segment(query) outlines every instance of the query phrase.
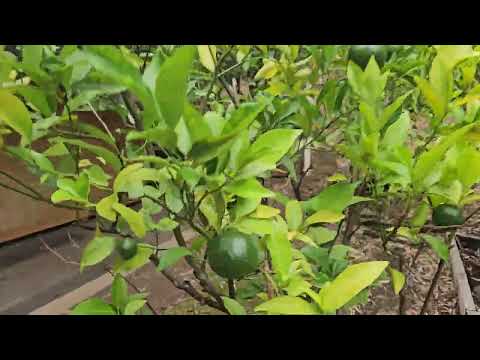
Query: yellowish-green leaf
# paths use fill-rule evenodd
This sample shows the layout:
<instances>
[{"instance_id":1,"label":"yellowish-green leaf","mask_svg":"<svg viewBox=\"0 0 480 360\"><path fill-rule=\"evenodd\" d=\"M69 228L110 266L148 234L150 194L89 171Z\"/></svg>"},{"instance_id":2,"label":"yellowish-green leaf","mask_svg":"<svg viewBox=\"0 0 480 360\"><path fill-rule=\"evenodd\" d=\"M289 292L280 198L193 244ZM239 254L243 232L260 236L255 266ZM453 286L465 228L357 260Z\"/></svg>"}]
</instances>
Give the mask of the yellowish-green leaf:
<instances>
[{"instance_id":1,"label":"yellowish-green leaf","mask_svg":"<svg viewBox=\"0 0 480 360\"><path fill-rule=\"evenodd\" d=\"M137 237L142 238L146 235L146 227L143 218L141 214L119 203L113 203L112 208L121 215L124 220L128 223L131 229Z\"/></svg>"},{"instance_id":2,"label":"yellowish-green leaf","mask_svg":"<svg viewBox=\"0 0 480 360\"><path fill-rule=\"evenodd\" d=\"M152 248L148 247L139 246L136 255L130 259L126 260L123 260L119 257L114 267L114 272L124 272L124 273L132 271L141 267L145 265L150 262L150 257L154 251Z\"/></svg>"},{"instance_id":3,"label":"yellowish-green leaf","mask_svg":"<svg viewBox=\"0 0 480 360\"><path fill-rule=\"evenodd\" d=\"M114 203L118 203L118 198L116 193L114 193L99 201L96 205L96 210L99 215L108 220L112 222L116 221L116 213L113 209L112 207Z\"/></svg>"},{"instance_id":4,"label":"yellowish-green leaf","mask_svg":"<svg viewBox=\"0 0 480 360\"><path fill-rule=\"evenodd\" d=\"M260 204L257 208L255 212L252 216L256 218L263 219L268 219L274 217L280 213L279 209L264 205Z\"/></svg>"},{"instance_id":5,"label":"yellowish-green leaf","mask_svg":"<svg viewBox=\"0 0 480 360\"><path fill-rule=\"evenodd\" d=\"M279 66L276 62L269 59L265 59L267 60L264 60L264 64L260 70L259 70L255 76L255 80L265 79L269 79L275 76L279 70Z\"/></svg>"},{"instance_id":6,"label":"yellowish-green leaf","mask_svg":"<svg viewBox=\"0 0 480 360\"><path fill-rule=\"evenodd\" d=\"M203 66L211 72L215 72L216 56L216 46L214 45L198 45L197 47L200 61Z\"/></svg>"},{"instance_id":7,"label":"yellowish-green leaf","mask_svg":"<svg viewBox=\"0 0 480 360\"><path fill-rule=\"evenodd\" d=\"M285 211L285 215L288 225L289 230L297 230L301 225L303 221L303 211L300 202L295 200L292 200L287 203Z\"/></svg>"},{"instance_id":8,"label":"yellowish-green leaf","mask_svg":"<svg viewBox=\"0 0 480 360\"><path fill-rule=\"evenodd\" d=\"M32 121L29 113L23 102L9 92L4 90L0 90L0 120L9 126L23 137L25 143L30 143L32 139Z\"/></svg>"},{"instance_id":9,"label":"yellowish-green leaf","mask_svg":"<svg viewBox=\"0 0 480 360\"><path fill-rule=\"evenodd\" d=\"M340 173L337 173L333 175L328 177L327 180L330 182L335 182L346 181L347 179L347 178L344 174Z\"/></svg>"},{"instance_id":10,"label":"yellowish-green leaf","mask_svg":"<svg viewBox=\"0 0 480 360\"><path fill-rule=\"evenodd\" d=\"M235 300L228 297L222 297L223 302L225 307L228 311L230 315L247 315L246 311L242 305Z\"/></svg>"},{"instance_id":11,"label":"yellowish-green leaf","mask_svg":"<svg viewBox=\"0 0 480 360\"><path fill-rule=\"evenodd\" d=\"M124 315L135 315L136 311L137 312L145 305L147 301L145 300L140 299L136 299L131 301L125 306Z\"/></svg>"},{"instance_id":12,"label":"yellowish-green leaf","mask_svg":"<svg viewBox=\"0 0 480 360\"><path fill-rule=\"evenodd\" d=\"M291 296L281 296L272 299L268 301L257 306L255 309L256 312L265 312L271 315L318 315L319 313L315 305L308 302L300 298Z\"/></svg>"},{"instance_id":13,"label":"yellowish-green leaf","mask_svg":"<svg viewBox=\"0 0 480 360\"><path fill-rule=\"evenodd\" d=\"M345 217L343 213L338 213L328 210L319 210L309 217L306 220L304 225L307 226L318 223L336 223L343 219Z\"/></svg>"},{"instance_id":14,"label":"yellowish-green leaf","mask_svg":"<svg viewBox=\"0 0 480 360\"><path fill-rule=\"evenodd\" d=\"M96 235L86 246L83 252L80 264L80 271L82 271L84 267L89 266L95 265L103 260L111 254L115 248L115 238L111 236Z\"/></svg>"},{"instance_id":15,"label":"yellowish-green leaf","mask_svg":"<svg viewBox=\"0 0 480 360\"><path fill-rule=\"evenodd\" d=\"M404 274L389 266L387 269L390 275L392 283L392 286L395 294L398 295L404 286L405 285L405 281L406 279Z\"/></svg>"},{"instance_id":16,"label":"yellowish-green leaf","mask_svg":"<svg viewBox=\"0 0 480 360\"><path fill-rule=\"evenodd\" d=\"M342 273L335 278L328 287L322 288L319 294L321 303L322 310L329 313L336 311L346 304L361 291L372 284L382 273L387 267L389 263L386 261L373 261L351 265L345 269Z\"/></svg>"}]
</instances>

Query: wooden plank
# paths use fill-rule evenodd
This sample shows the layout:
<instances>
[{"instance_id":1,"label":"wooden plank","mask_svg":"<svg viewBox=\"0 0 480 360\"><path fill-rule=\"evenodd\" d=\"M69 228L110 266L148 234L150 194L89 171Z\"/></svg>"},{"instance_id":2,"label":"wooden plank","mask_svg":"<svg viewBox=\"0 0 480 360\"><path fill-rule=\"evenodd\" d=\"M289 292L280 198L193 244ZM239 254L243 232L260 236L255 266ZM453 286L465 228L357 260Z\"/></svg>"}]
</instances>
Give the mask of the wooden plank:
<instances>
[{"instance_id":1,"label":"wooden plank","mask_svg":"<svg viewBox=\"0 0 480 360\"><path fill-rule=\"evenodd\" d=\"M461 315L473 315L474 313L479 314L476 310L476 305L475 305L470 286L461 257L459 251L458 246L455 240L452 247L450 251L450 255L454 280L457 288L458 296L458 304L459 310Z\"/></svg>"},{"instance_id":2,"label":"wooden plank","mask_svg":"<svg viewBox=\"0 0 480 360\"><path fill-rule=\"evenodd\" d=\"M32 311L29 315L67 315L75 305L92 297L107 289L111 284L114 278L108 273L105 274L64 295L45 305ZM178 245L172 235L170 240L161 243L163 248L170 248ZM194 238L195 234L192 230L188 229L184 231L184 236L187 242ZM139 271L141 269L137 269L128 273L127 277Z\"/></svg>"},{"instance_id":3,"label":"wooden plank","mask_svg":"<svg viewBox=\"0 0 480 360\"><path fill-rule=\"evenodd\" d=\"M47 203L37 201L25 196L0 187L0 243L6 242L38 232L69 223L76 219L74 211L68 209L56 208ZM40 184L38 176L33 175L28 169L23 162L15 159L0 151L0 169L12 175L38 191L45 197L50 197L52 189ZM102 112L100 115L112 132L116 134L115 129L122 127L122 122L117 114L110 112ZM78 116L85 122L91 125L99 126L94 114L90 112L79 112ZM45 140L35 141L34 150L42 152L51 145ZM18 135L14 134L5 137L6 145L16 145L19 141ZM18 187L15 183L4 176L0 176L0 182L12 187ZM91 198L97 198L100 192L93 189ZM86 154L85 158L95 159L93 155ZM54 165L56 160L52 158Z\"/></svg>"}]
</instances>

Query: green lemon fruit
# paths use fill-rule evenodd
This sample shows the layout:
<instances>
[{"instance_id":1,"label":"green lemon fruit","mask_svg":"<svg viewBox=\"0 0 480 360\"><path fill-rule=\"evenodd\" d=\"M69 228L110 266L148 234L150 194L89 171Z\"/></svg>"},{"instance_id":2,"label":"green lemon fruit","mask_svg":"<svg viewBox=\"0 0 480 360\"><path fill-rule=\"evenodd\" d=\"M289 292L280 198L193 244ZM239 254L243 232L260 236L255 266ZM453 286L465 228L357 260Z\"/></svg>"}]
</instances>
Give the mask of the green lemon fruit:
<instances>
[{"instance_id":1,"label":"green lemon fruit","mask_svg":"<svg viewBox=\"0 0 480 360\"><path fill-rule=\"evenodd\" d=\"M455 206L447 204L443 204L436 207L433 211L432 220L434 225L439 226L443 226L462 225L464 222L464 218L461 209Z\"/></svg>"},{"instance_id":2,"label":"green lemon fruit","mask_svg":"<svg viewBox=\"0 0 480 360\"><path fill-rule=\"evenodd\" d=\"M138 241L132 238L125 238L120 241L118 245L117 250L120 255L124 260L128 260L134 257L137 253L138 247Z\"/></svg>"},{"instance_id":3,"label":"green lemon fruit","mask_svg":"<svg viewBox=\"0 0 480 360\"><path fill-rule=\"evenodd\" d=\"M387 46L383 45L352 45L349 52L349 59L354 62L363 69L365 69L371 57L374 56L377 63L379 67L382 67L386 61L388 57L388 50Z\"/></svg>"},{"instance_id":4,"label":"green lemon fruit","mask_svg":"<svg viewBox=\"0 0 480 360\"><path fill-rule=\"evenodd\" d=\"M233 229L228 229L214 238L208 241L207 250L207 256L208 262L213 271L224 278L231 279L239 279L256 271L263 260L263 252L260 245L259 239L255 236L246 234Z\"/></svg>"}]
</instances>

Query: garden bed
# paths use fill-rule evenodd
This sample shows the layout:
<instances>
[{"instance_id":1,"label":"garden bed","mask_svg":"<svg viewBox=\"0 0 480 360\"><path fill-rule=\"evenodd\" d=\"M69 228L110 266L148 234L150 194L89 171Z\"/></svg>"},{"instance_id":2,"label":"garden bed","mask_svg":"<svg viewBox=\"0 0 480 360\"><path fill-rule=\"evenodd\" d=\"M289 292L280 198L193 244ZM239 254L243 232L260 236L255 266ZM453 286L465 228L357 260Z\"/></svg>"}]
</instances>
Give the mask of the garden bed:
<instances>
[{"instance_id":1,"label":"garden bed","mask_svg":"<svg viewBox=\"0 0 480 360\"><path fill-rule=\"evenodd\" d=\"M457 233L457 241L454 245L454 255L457 258L452 258L452 261L456 260L458 269L455 274L455 278L459 291L459 305L461 313L467 315L480 315L480 240L474 228L473 231Z\"/></svg>"}]
</instances>

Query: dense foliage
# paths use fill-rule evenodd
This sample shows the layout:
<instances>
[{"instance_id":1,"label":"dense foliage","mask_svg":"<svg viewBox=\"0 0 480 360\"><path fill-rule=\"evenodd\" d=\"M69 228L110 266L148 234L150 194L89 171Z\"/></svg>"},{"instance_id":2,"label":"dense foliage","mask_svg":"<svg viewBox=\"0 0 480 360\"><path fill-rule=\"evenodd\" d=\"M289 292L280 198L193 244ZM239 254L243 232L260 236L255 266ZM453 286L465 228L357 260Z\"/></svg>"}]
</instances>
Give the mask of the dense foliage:
<instances>
[{"instance_id":1,"label":"dense foliage","mask_svg":"<svg viewBox=\"0 0 480 360\"><path fill-rule=\"evenodd\" d=\"M18 187L9 189L54 205L97 214L97 230L83 252L81 269L95 265L114 255L115 262L111 304L93 298L75 307L73 314L136 314L146 305L146 294L129 294L123 275L151 262L175 285L202 303L229 314L332 314L368 299L370 289L389 277L396 295L404 288L405 276L385 260L350 264L348 244L356 226L371 226L377 230L385 246L399 238L431 246L445 262L448 258L448 245L441 237L427 233L436 226L459 226L469 218L461 215L462 208L480 199L473 189L480 176L479 128L480 88L477 77L478 51L473 45L412 46L388 45L322 45L124 46L24 45L16 55L2 46L0 53L0 150L23 162L53 191L49 199L0 169L0 176L15 180ZM332 149L351 163L351 172L332 174L329 186L313 197L303 199L301 185L310 168L302 165L306 149ZM273 173L289 177L295 198L289 198L268 186ZM179 246L165 250L147 240L154 232L172 232ZM183 258L193 270L196 282L184 282L170 270ZM119 129L113 132L102 119L101 110L110 110L119 114ZM96 112L97 127L80 120L81 110ZM4 144L3 137L17 134L15 145ZM437 213L444 207L433 226L428 224L431 212ZM48 141L49 147L41 151L37 146L39 141ZM401 216L391 217L390 208L400 208ZM188 228L197 234L193 239L185 238Z\"/></svg>"}]
</instances>

